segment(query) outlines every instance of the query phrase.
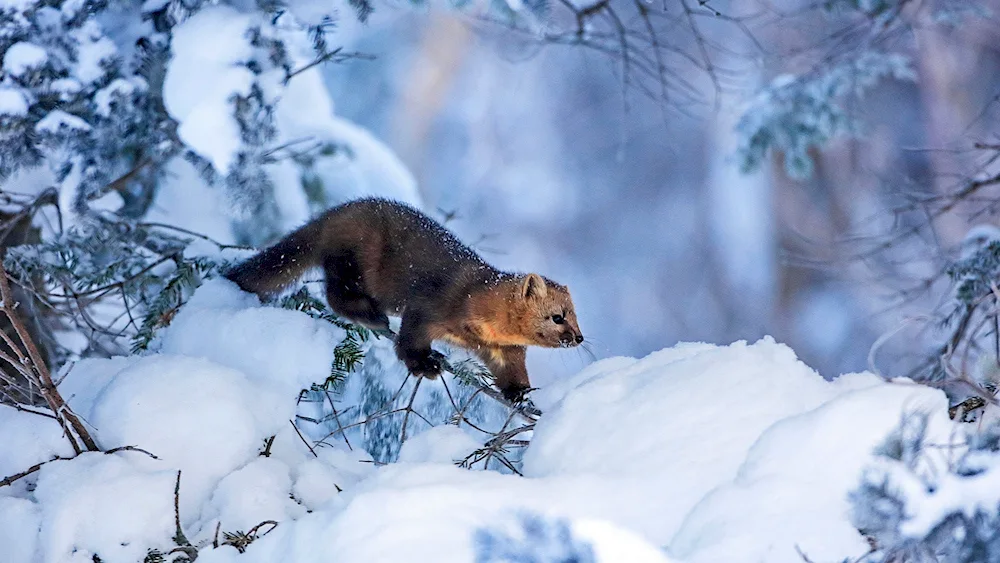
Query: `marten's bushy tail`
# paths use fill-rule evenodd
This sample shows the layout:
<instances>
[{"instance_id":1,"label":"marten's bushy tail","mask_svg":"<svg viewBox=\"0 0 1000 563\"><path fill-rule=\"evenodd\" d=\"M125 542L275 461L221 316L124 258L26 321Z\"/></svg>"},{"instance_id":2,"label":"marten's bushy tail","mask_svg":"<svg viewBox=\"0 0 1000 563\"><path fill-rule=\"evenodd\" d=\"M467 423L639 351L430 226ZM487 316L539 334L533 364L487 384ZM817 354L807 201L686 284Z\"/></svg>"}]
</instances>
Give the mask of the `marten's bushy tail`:
<instances>
[{"instance_id":1,"label":"marten's bushy tail","mask_svg":"<svg viewBox=\"0 0 1000 563\"><path fill-rule=\"evenodd\" d=\"M321 245L316 224L308 224L228 271L225 276L245 291L264 296L276 293L297 279L308 269L318 265L320 261L319 252Z\"/></svg>"}]
</instances>

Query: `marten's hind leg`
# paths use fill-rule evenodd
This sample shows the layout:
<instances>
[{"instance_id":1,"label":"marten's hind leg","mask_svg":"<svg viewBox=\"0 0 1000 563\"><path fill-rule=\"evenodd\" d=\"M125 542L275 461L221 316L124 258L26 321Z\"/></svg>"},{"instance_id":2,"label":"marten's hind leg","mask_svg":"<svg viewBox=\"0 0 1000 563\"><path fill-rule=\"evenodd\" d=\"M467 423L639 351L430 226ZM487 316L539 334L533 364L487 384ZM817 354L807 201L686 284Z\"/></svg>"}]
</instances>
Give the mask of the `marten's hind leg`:
<instances>
[{"instance_id":1,"label":"marten's hind leg","mask_svg":"<svg viewBox=\"0 0 1000 563\"><path fill-rule=\"evenodd\" d=\"M325 271L327 300L330 307L336 314L350 321L355 322L373 330L389 330L389 319L375 299L364 291L360 267L352 253L345 253L326 258L323 265Z\"/></svg>"},{"instance_id":2,"label":"marten's hind leg","mask_svg":"<svg viewBox=\"0 0 1000 563\"><path fill-rule=\"evenodd\" d=\"M399 358L413 375L420 377L434 378L442 372L444 356L431 348L432 337L431 332L432 320L430 311L411 306L404 311L399 334L396 340L396 351Z\"/></svg>"}]
</instances>

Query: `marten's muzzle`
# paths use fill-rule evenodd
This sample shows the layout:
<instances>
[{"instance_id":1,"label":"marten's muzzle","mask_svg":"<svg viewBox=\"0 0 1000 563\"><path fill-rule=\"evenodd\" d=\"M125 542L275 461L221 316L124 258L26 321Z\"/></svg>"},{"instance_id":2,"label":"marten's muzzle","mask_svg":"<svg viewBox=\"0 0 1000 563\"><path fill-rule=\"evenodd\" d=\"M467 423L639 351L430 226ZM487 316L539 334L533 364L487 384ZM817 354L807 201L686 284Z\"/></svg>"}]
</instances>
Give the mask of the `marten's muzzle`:
<instances>
[{"instance_id":1,"label":"marten's muzzle","mask_svg":"<svg viewBox=\"0 0 1000 563\"><path fill-rule=\"evenodd\" d=\"M562 347L572 347L578 345L584 341L583 335L569 330L562 332L559 338Z\"/></svg>"}]
</instances>

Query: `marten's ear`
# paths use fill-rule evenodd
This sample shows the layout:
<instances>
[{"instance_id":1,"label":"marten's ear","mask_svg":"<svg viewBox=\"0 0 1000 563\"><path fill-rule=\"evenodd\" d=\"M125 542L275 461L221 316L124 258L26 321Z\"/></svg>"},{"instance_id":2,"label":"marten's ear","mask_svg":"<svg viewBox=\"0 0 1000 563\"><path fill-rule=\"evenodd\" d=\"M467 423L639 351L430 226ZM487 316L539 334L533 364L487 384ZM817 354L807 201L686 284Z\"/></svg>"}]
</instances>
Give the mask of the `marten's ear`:
<instances>
[{"instance_id":1,"label":"marten's ear","mask_svg":"<svg viewBox=\"0 0 1000 563\"><path fill-rule=\"evenodd\" d=\"M522 285L522 297L526 299L535 298L544 298L547 293L547 289L546 284L543 278L537 274L532 273L525 276Z\"/></svg>"}]
</instances>

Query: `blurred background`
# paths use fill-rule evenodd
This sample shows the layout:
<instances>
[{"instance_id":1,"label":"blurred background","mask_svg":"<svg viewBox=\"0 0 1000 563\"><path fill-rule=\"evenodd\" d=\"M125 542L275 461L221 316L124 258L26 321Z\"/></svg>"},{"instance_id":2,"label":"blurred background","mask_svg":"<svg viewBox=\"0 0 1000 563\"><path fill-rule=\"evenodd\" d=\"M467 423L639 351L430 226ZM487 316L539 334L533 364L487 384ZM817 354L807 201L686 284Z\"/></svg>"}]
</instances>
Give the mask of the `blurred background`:
<instances>
[{"instance_id":1,"label":"blurred background","mask_svg":"<svg viewBox=\"0 0 1000 563\"><path fill-rule=\"evenodd\" d=\"M716 90L701 69L681 70L692 83L704 88L704 98L691 104L668 103L622 83L621 61L576 47L519 43L515 35L447 10L377 10L366 25L344 18L340 32L347 48L374 54L376 59L329 66L324 73L338 113L367 127L393 148L416 176L425 206L500 267L540 272L570 285L594 356L643 355L681 341L727 342L769 335L793 347L802 359L827 377L867 368L869 352L878 338L937 308L947 291L934 277L972 225L991 221L976 204L933 221L932 234L897 240L894 235L909 222L926 222L927 216L906 207L914 198L943 193L979 169L981 156L971 144L995 137L1000 75L1000 29L988 16L957 27L919 29L890 39L911 45L916 80L885 80L848 108L863 126L856 138L841 137L810 153L816 166L808 179L790 179L778 154L753 173L740 173L735 126L753 92L780 73L799 59L778 57L815 41L832 54L847 47L826 36L837 28L817 13L791 28L778 20L754 29L755 38L767 47L757 52L735 26L714 30L713 38L732 49L728 61L740 74ZM578 369L590 360L586 352L531 350L528 364L539 383ZM904 332L886 340L879 358L924 352L922 341ZM738 2L723 11L740 14Z\"/></svg>"},{"instance_id":2,"label":"blurred background","mask_svg":"<svg viewBox=\"0 0 1000 563\"><path fill-rule=\"evenodd\" d=\"M532 381L541 386L604 356L641 356L685 340L724 343L774 336L826 377L869 368L901 376L923 361L933 380L983 358L1000 379L1000 243L989 253L977 253L1000 235L993 223L1000 200L1000 25L994 15L1000 0L669 0L334 1L306 0L114 2L80 5L67 1L57 27L51 7L29 2L0 14L6 34L0 34L0 187L3 248L40 240L8 254L5 263L30 290L50 362L144 351L201 281L240 256L232 246L263 247L338 201L371 193L417 202L501 268L541 273L571 286L587 342L585 350L530 350ZM952 286L973 277L976 281L958 301Z\"/></svg>"}]
</instances>

